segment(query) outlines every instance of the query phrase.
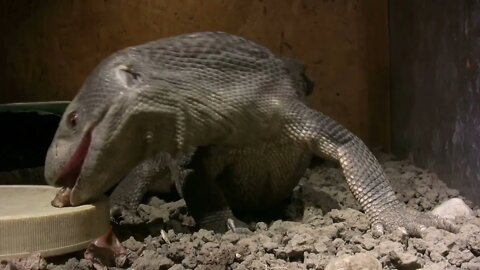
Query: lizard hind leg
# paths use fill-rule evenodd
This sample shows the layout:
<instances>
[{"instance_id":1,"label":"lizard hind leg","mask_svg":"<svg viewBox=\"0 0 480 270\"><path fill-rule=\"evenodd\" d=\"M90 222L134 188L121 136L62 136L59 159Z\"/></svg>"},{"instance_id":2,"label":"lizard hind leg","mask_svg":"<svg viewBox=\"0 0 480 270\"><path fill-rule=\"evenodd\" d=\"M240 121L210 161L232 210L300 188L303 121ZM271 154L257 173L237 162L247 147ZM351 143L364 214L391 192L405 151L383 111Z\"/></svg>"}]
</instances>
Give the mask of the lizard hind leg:
<instances>
[{"instance_id":1,"label":"lizard hind leg","mask_svg":"<svg viewBox=\"0 0 480 270\"><path fill-rule=\"evenodd\" d=\"M187 167L190 171L183 181L180 187L182 195L186 202L188 210L199 227L204 229L211 230L217 233L223 233L229 230L236 232L245 232L247 225L235 217L229 206L228 202L223 193L223 189L218 185L216 180L221 175L212 176L207 167L205 162L208 157L208 149L204 148L198 148Z\"/></svg>"},{"instance_id":2,"label":"lizard hind leg","mask_svg":"<svg viewBox=\"0 0 480 270\"><path fill-rule=\"evenodd\" d=\"M431 226L453 232L457 230L456 226L445 219L437 217L430 213L423 213L407 208L405 204L399 201L379 162L368 148L360 139L334 120L301 104L292 104L287 130L291 139L302 145L306 145L316 156L325 156L340 163L341 168L351 191L371 222L374 235L382 235L384 230L391 231L397 229L409 235L419 236L427 227Z\"/></svg>"}]
</instances>

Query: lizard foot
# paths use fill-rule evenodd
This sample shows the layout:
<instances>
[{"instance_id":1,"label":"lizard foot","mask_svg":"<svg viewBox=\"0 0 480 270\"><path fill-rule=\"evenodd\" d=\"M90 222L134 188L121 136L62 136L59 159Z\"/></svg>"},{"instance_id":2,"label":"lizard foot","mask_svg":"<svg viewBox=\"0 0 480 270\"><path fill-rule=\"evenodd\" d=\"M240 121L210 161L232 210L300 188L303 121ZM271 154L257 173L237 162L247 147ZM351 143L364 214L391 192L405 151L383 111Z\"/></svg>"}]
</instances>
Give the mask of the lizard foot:
<instances>
[{"instance_id":1,"label":"lizard foot","mask_svg":"<svg viewBox=\"0 0 480 270\"><path fill-rule=\"evenodd\" d=\"M224 233L229 230L238 233L247 233L251 231L248 228L247 224L241 221L235 217L230 210L225 210L223 211L217 211L209 214L203 217L199 223L199 227L207 230L211 230L217 233Z\"/></svg>"},{"instance_id":2,"label":"lizard foot","mask_svg":"<svg viewBox=\"0 0 480 270\"><path fill-rule=\"evenodd\" d=\"M92 261L96 269L103 269L107 266L123 267L127 260L127 249L123 247L121 243L118 239L113 232L111 226L106 233L95 240L88 246L84 254L85 259Z\"/></svg>"},{"instance_id":3,"label":"lizard foot","mask_svg":"<svg viewBox=\"0 0 480 270\"><path fill-rule=\"evenodd\" d=\"M396 229L400 230L403 235L416 236L421 237L427 227L435 227L439 229L443 229L454 233L458 231L458 227L450 221L430 213L420 212L400 205L392 209L387 210L378 214L372 223L372 231L374 236L378 237L384 234L384 230L392 231Z\"/></svg>"},{"instance_id":4,"label":"lizard foot","mask_svg":"<svg viewBox=\"0 0 480 270\"><path fill-rule=\"evenodd\" d=\"M111 221L117 224L135 224L140 223L144 220L140 217L137 212L136 209L133 209L120 204L113 204L110 208L110 213Z\"/></svg>"}]
</instances>

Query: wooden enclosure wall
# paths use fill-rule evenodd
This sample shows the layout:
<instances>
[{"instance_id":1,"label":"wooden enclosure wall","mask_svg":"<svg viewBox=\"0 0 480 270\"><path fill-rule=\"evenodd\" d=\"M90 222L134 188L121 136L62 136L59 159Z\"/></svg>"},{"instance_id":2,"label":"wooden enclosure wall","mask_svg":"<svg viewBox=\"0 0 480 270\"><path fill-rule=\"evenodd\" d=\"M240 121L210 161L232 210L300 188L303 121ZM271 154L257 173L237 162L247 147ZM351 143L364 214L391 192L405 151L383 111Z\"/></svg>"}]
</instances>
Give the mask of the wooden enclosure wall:
<instances>
[{"instance_id":1,"label":"wooden enclosure wall","mask_svg":"<svg viewBox=\"0 0 480 270\"><path fill-rule=\"evenodd\" d=\"M460 190L461 194L480 205L480 81L480 41L478 37L480 28L480 1L452 1L403 0L390 2L391 42L392 122L392 150L400 157L410 156L416 164L435 172L450 186Z\"/></svg>"},{"instance_id":2,"label":"wooden enclosure wall","mask_svg":"<svg viewBox=\"0 0 480 270\"><path fill-rule=\"evenodd\" d=\"M389 147L388 44L387 1L383 0L262 0L116 0L41 0L1 0L0 9L1 50L0 67L0 102L70 100L79 88L85 77L102 58L119 49L159 38L188 32L214 30L224 31L245 36L269 48L280 55L294 57L307 64L309 76L317 83L311 101L312 106L339 121L373 146Z\"/></svg>"}]
</instances>

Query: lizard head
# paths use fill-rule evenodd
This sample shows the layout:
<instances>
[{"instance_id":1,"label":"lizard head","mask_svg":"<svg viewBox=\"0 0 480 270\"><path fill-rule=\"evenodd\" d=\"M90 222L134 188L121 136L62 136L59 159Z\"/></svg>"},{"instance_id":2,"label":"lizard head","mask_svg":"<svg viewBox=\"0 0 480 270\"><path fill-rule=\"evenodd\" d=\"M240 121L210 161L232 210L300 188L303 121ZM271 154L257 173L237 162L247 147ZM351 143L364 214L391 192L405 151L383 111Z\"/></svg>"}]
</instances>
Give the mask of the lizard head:
<instances>
[{"instance_id":1,"label":"lizard head","mask_svg":"<svg viewBox=\"0 0 480 270\"><path fill-rule=\"evenodd\" d=\"M149 140L148 131L149 127L142 123L149 123L142 118L142 111L138 109L137 101L143 90L148 84L138 55L131 49L126 49L107 58L100 63L87 78L79 92L66 109L47 153L45 164L45 178L50 185L67 187L71 188L70 199L70 204L74 206L94 200L121 180L130 170L147 156Z\"/></svg>"}]
</instances>

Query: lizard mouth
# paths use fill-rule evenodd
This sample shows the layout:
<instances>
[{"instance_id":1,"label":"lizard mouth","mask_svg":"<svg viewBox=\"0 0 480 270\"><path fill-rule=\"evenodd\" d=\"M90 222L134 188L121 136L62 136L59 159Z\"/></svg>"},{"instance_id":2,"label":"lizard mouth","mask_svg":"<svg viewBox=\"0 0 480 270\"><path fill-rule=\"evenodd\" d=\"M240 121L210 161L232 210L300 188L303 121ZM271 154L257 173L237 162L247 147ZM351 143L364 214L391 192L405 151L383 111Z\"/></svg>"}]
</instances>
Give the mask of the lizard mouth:
<instances>
[{"instance_id":1,"label":"lizard mouth","mask_svg":"<svg viewBox=\"0 0 480 270\"><path fill-rule=\"evenodd\" d=\"M82 139L79 145L72 156L57 180L57 184L64 187L71 188L71 189L77 184L79 177L81 171L91 143L92 132L93 128L90 128L86 133Z\"/></svg>"}]
</instances>

